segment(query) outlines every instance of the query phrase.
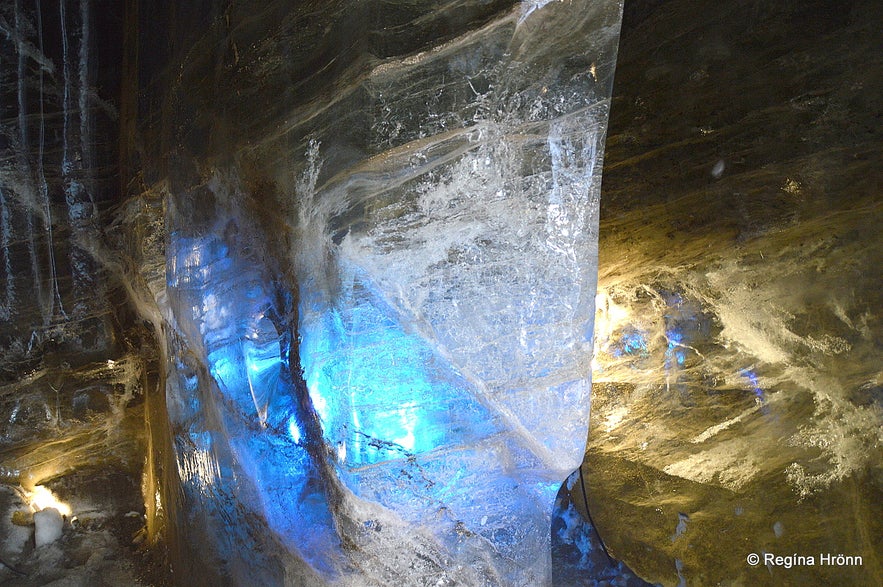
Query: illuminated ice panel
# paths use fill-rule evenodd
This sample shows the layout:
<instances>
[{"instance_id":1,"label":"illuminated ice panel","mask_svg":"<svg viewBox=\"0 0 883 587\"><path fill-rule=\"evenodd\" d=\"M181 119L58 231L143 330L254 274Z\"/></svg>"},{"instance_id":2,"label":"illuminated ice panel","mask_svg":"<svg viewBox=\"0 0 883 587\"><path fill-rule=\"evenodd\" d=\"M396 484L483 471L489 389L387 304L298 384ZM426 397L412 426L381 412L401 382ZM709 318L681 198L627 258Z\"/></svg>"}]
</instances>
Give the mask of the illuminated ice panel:
<instances>
[{"instance_id":1,"label":"illuminated ice panel","mask_svg":"<svg viewBox=\"0 0 883 587\"><path fill-rule=\"evenodd\" d=\"M549 582L551 509L559 486L582 460L588 419L598 181L595 165L604 105L530 128L536 133L525 137L519 127L487 125L479 131L454 132L416 154L404 152L366 162L356 179L329 183L308 207L312 213L302 224L300 298L300 357L312 401L322 421L325 440L336 453L341 480L357 497L382 506L415 531L432 532L453 569L468 565L473 556L487 560L492 577L486 584L540 585Z\"/></svg>"},{"instance_id":2,"label":"illuminated ice panel","mask_svg":"<svg viewBox=\"0 0 883 587\"><path fill-rule=\"evenodd\" d=\"M467 442L492 434L497 429L491 415L469 391L469 384L436 353L417 333L409 332L398 322L396 314L378 295L364 274L356 270L335 304L307 316L302 331L301 350L310 396L322 420L326 441L337 450L339 462L350 468L396 459L402 459L449 445Z\"/></svg>"},{"instance_id":3,"label":"illuminated ice panel","mask_svg":"<svg viewBox=\"0 0 883 587\"><path fill-rule=\"evenodd\" d=\"M304 446L299 413L296 408L282 339L268 316L274 305L255 265L237 257L231 247L216 236L189 238L172 234L167 272L170 300L175 311L176 326L189 335L189 351L176 361L175 376L168 380L169 413L176 431L178 470L185 491L193 506L187 515L198 522L220 559L233 560L255 549L248 525L238 523L230 517L242 507L260 514L278 539L303 557L314 568L334 576L341 547L315 465ZM192 365L203 362L205 370Z\"/></svg>"},{"instance_id":4,"label":"illuminated ice panel","mask_svg":"<svg viewBox=\"0 0 883 587\"><path fill-rule=\"evenodd\" d=\"M363 171L356 186L331 187L324 198L347 198L351 209L365 210L354 222L342 214L335 221L346 225L336 251L342 276L357 266L390 313L443 359L447 368L461 376L472 396L506 429L563 479L582 462L589 408L590 366L600 168L598 162L607 104L597 104L540 124L486 124L469 132L447 135L431 147L420 147L423 165L393 184L388 178L401 163L391 156Z\"/></svg>"},{"instance_id":5,"label":"illuminated ice panel","mask_svg":"<svg viewBox=\"0 0 883 587\"><path fill-rule=\"evenodd\" d=\"M538 584L548 570L548 547L551 507L561 482L557 472L532 452L519 432L506 429L492 407L482 404L482 394L421 336L400 322L400 314L386 304L363 271L344 262L339 266L342 282L336 296L326 303L301 308L301 354L310 395L322 421L326 442L335 449L341 478L359 499L383 506L398 519L412 526L410 532L432 532L453 558L450 566L457 566L470 556L491 557L493 572L521 584ZM376 523L367 513L367 525Z\"/></svg>"}]
</instances>

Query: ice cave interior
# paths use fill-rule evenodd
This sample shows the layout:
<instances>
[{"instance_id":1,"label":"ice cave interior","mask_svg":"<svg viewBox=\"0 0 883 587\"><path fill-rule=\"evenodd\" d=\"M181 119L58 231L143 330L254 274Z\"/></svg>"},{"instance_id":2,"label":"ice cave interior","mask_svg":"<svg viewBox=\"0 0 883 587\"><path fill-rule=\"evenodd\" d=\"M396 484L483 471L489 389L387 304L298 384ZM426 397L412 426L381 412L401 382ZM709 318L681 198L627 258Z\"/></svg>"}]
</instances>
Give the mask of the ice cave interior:
<instances>
[{"instance_id":1,"label":"ice cave interior","mask_svg":"<svg viewBox=\"0 0 883 587\"><path fill-rule=\"evenodd\" d=\"M883 393L881 355L883 4L876 1L668 0L0 0L0 584L22 586L599 586L882 585L883 579Z\"/></svg>"}]
</instances>

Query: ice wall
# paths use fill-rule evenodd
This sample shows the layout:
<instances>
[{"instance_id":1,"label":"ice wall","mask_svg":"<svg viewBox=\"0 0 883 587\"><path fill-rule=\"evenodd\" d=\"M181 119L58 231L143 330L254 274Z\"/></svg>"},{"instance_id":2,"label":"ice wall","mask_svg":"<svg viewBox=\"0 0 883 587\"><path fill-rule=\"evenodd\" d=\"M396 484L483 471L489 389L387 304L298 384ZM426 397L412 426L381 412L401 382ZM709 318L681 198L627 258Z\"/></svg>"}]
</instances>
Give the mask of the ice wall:
<instances>
[{"instance_id":1,"label":"ice wall","mask_svg":"<svg viewBox=\"0 0 883 587\"><path fill-rule=\"evenodd\" d=\"M600 170L621 7L619 2L419 3L406 6L332 4L322 15L273 3L259 14L235 3L217 12L205 35L193 39L182 13L183 49L161 129L144 133L173 155L152 172L166 177L166 298L159 298L169 353L167 402L184 505L178 512L181 541L197 544L194 557L223 580L242 584L393 584L537 585L550 583L551 509L560 485L582 460L587 432Z\"/></svg>"},{"instance_id":2,"label":"ice wall","mask_svg":"<svg viewBox=\"0 0 883 587\"><path fill-rule=\"evenodd\" d=\"M882 12L879 3L856 0L833 7L823 2L757 7L749 3L709 4L697 23L693 2L636 2L626 9L606 159L602 213L591 436L584 470L592 516L608 548L650 582L666 584L857 585L881 583L883 499L883 397L880 385L881 290L879 286L881 153L877 98L883 87L876 23ZM814 555L816 565L749 565L745 561L751 552ZM862 565L821 565L819 554L833 550L863 557Z\"/></svg>"},{"instance_id":3,"label":"ice wall","mask_svg":"<svg viewBox=\"0 0 883 587\"><path fill-rule=\"evenodd\" d=\"M134 415L126 408L139 393L145 360L128 344L116 338L121 328L109 299L117 283L93 256L103 246L100 207L119 196L113 179L115 109L105 100L113 95L115 71L98 72L99 55L105 59L104 47L99 49L93 36L106 24L88 0L50 3L16 1L0 5L0 279L0 481L31 486L98 462L136 461L138 434L123 420ZM121 429L132 433L122 439Z\"/></svg>"},{"instance_id":4,"label":"ice wall","mask_svg":"<svg viewBox=\"0 0 883 587\"><path fill-rule=\"evenodd\" d=\"M99 206L118 196L118 187L111 179L115 162L114 136L115 110L106 100L117 80L112 70L98 74L98 51L91 36L102 29L88 0L47 4L18 2L5 3L0 11L3 113L0 140L3 156L0 166L0 268L4 283L0 314L9 323L2 333L3 369L10 378L25 365L36 367L46 352L102 353L113 343L106 294L109 282L91 253L101 235ZM99 96L99 82L107 94Z\"/></svg>"}]
</instances>

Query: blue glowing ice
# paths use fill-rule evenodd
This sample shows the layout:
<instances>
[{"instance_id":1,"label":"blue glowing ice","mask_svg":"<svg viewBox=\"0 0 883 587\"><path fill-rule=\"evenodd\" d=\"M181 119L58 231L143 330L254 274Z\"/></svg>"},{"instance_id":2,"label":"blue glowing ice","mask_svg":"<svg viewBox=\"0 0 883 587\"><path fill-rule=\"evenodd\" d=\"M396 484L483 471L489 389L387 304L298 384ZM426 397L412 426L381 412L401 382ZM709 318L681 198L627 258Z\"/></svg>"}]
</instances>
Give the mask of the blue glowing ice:
<instances>
[{"instance_id":1,"label":"blue glowing ice","mask_svg":"<svg viewBox=\"0 0 883 587\"><path fill-rule=\"evenodd\" d=\"M474 37L471 33L431 51L379 64L359 86L382 118L364 130L365 145L353 145L331 134L310 143L292 190L280 185L283 213L278 228L286 233L276 259L265 260L248 199L218 178L199 188L213 193L218 217L172 231L167 252L170 337L176 372L168 384L181 479L192 508L189 522L212 540L226 572L261 566L246 559L259 539L244 521L219 532L220 519L263 520L271 534L325 583L436 585L546 585L551 577L550 527L553 502L563 481L583 460L588 422L601 164L620 7L619 3L538 3L520 19L518 10L503 11ZM426 112L408 80L437 84L449 113ZM567 29L566 60L551 52L546 32ZM647 342L637 331L623 352L640 355ZM480 78L494 80L482 95L471 82ZM340 165L355 151L371 155ZM291 179L291 168L277 174Z\"/></svg>"},{"instance_id":2,"label":"blue glowing ice","mask_svg":"<svg viewBox=\"0 0 883 587\"><path fill-rule=\"evenodd\" d=\"M647 353L647 334L643 331L633 327L629 327L624 329L617 346L613 348L611 354L616 357L624 355L643 355Z\"/></svg>"},{"instance_id":3,"label":"blue glowing ice","mask_svg":"<svg viewBox=\"0 0 883 587\"><path fill-rule=\"evenodd\" d=\"M407 457L492 434L495 430L490 415L469 391L469 383L455 371L417 334L406 332L403 326L390 317L396 314L381 301L362 274L338 306L317 314L315 327L303 329L301 352L306 368L305 376L312 400L321 418L326 441L338 448L342 465L353 467Z\"/></svg>"},{"instance_id":4,"label":"blue glowing ice","mask_svg":"<svg viewBox=\"0 0 883 587\"><path fill-rule=\"evenodd\" d=\"M754 370L747 368L741 370L740 374L747 379L755 396L757 401L761 403L761 404L765 402L765 394L758 377Z\"/></svg>"},{"instance_id":5,"label":"blue glowing ice","mask_svg":"<svg viewBox=\"0 0 883 587\"><path fill-rule=\"evenodd\" d=\"M196 361L207 366L207 374L180 364L172 381L170 397L190 404L190 409L170 410L173 425L186 426L187 434L177 436L178 470L187 497L203 504L189 511L201 521L192 523L213 527L212 516L227 517L216 508L228 508L239 501L259 514L282 541L296 551L314 567L333 574L335 551L328 546L338 543L331 514L323 494L316 465L301 442L301 426L286 360L285 341L267 315L275 308L257 267L238 257L218 236L197 238L173 237L168 272L168 285L179 328L190 335L190 352L205 354ZM215 545L218 557L233 560L248 553L225 551L236 543L224 538ZM247 531L232 524L224 527L221 534Z\"/></svg>"}]
</instances>

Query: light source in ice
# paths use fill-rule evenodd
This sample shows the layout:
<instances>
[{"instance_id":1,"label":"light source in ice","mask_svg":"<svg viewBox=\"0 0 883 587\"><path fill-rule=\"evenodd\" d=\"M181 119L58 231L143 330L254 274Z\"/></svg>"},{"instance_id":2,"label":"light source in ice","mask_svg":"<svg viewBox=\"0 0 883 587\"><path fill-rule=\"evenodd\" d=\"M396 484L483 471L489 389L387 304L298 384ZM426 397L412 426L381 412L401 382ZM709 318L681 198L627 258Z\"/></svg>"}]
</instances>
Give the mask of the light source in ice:
<instances>
[{"instance_id":1,"label":"light source in ice","mask_svg":"<svg viewBox=\"0 0 883 587\"><path fill-rule=\"evenodd\" d=\"M61 501L47 488L41 485L36 485L33 490L26 492L28 503L35 513L47 508L55 508L62 516L71 517L72 511L69 505Z\"/></svg>"},{"instance_id":2,"label":"light source in ice","mask_svg":"<svg viewBox=\"0 0 883 587\"><path fill-rule=\"evenodd\" d=\"M304 331L300 347L305 356L306 378L312 402L321 418L327 442L338 447L339 460L353 466L361 466L428 452L452 443L452 431L458 428L457 416L468 412L465 408L451 410L459 398L463 402L465 384L455 373L446 373L436 354L421 337L407 332L384 312L385 308L377 292L362 282L349 310L333 309L319 319L319 327ZM347 348L351 354L351 359L345 362L334 355L340 348ZM442 372L447 378L437 380ZM483 415L481 421L490 419Z\"/></svg>"},{"instance_id":3,"label":"light source in ice","mask_svg":"<svg viewBox=\"0 0 883 587\"><path fill-rule=\"evenodd\" d=\"M298 426L296 418L293 415L289 420L288 427L289 433L295 443L296 444L300 443L301 438L301 434L300 427Z\"/></svg>"},{"instance_id":4,"label":"light source in ice","mask_svg":"<svg viewBox=\"0 0 883 587\"><path fill-rule=\"evenodd\" d=\"M592 366L594 372L604 371L600 356L604 353L609 353L611 345L615 342L612 337L616 331L629 323L630 315L628 308L615 302L609 292L600 287L595 299L596 314L595 319L595 339Z\"/></svg>"}]
</instances>

